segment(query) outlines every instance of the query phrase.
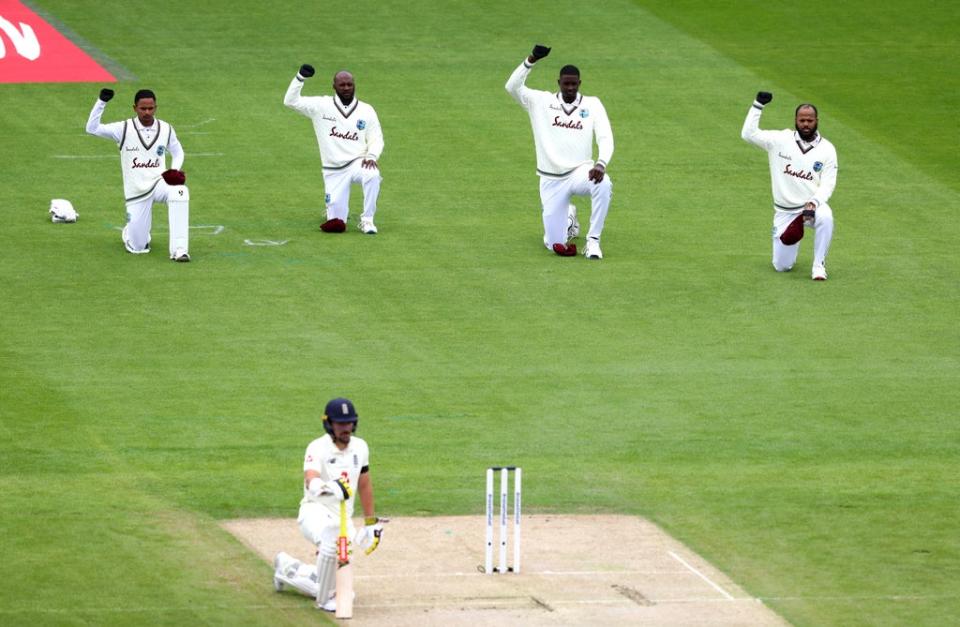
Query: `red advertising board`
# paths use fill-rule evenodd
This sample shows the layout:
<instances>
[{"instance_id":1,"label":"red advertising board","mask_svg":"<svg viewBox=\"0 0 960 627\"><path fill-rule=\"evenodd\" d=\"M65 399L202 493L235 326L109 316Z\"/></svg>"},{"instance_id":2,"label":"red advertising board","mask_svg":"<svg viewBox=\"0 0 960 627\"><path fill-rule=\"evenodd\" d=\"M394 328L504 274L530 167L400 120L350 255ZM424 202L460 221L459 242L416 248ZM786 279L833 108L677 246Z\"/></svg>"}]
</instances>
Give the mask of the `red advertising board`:
<instances>
[{"instance_id":1,"label":"red advertising board","mask_svg":"<svg viewBox=\"0 0 960 627\"><path fill-rule=\"evenodd\" d=\"M53 27L17 0L0 0L0 83L85 82L115 82L115 78L88 55Z\"/></svg>"}]
</instances>

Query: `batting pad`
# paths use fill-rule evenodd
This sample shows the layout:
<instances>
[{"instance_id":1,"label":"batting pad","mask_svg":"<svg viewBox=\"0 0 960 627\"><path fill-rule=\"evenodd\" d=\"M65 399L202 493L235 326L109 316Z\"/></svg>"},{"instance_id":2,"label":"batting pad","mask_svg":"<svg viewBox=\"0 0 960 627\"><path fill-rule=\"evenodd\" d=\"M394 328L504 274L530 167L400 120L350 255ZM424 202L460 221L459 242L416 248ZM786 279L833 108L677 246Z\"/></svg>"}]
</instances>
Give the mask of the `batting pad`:
<instances>
[{"instance_id":1,"label":"batting pad","mask_svg":"<svg viewBox=\"0 0 960 627\"><path fill-rule=\"evenodd\" d=\"M178 248L187 251L189 247L189 189L181 184L176 186L169 186L167 199L170 235L170 255L174 254Z\"/></svg>"}]
</instances>

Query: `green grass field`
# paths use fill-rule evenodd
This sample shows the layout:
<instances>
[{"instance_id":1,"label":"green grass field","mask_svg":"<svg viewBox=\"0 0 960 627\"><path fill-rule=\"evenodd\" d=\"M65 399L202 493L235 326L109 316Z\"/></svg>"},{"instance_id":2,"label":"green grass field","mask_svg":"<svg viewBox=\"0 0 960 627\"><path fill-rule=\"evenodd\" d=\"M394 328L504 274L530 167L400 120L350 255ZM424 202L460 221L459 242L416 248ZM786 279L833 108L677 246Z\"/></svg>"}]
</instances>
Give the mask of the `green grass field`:
<instances>
[{"instance_id":1,"label":"green grass field","mask_svg":"<svg viewBox=\"0 0 960 627\"><path fill-rule=\"evenodd\" d=\"M527 512L609 512L647 515L796 625L945 625L960 615L959 264L952 227L958 208L958 10L942 3L857 1L814 8L777 3L626 2L356 2L351 5L169 2L149 6L46 0L35 4L137 78L118 83L104 121L127 117L134 90L149 86L158 93L158 116L174 124L186 151L192 214L193 229L190 265L166 260L166 209L156 207L153 255L125 255L116 228L123 220L120 178L112 145L82 132L97 84L0 85L0 493L0 623L12 625L280 625L322 620L303 599L272 593L269 568L215 524L223 518L296 515L303 447L320 433L322 403L337 394L354 398L371 451L379 513L392 516L481 514L482 469L500 461L523 465ZM549 90L562 63L579 64L585 93L603 98L618 146L609 170L615 186L601 262L557 258L542 247L533 143L526 115L502 89L511 71L538 40L554 48L527 84ZM738 138L743 116L759 88L776 93L761 126L787 128L800 101L819 105L822 131L838 148L841 172L832 204L838 222L826 284L809 280L810 239L794 272L779 276L769 264L770 195L766 156ZM376 106L387 139L377 237L319 233L323 195L315 140L308 121L282 106L283 90L304 61L319 70L304 94L329 93L329 76L343 67L355 72L359 97ZM54 197L70 198L82 216L76 225L52 225L45 212ZM288 240L284 246L247 246L243 241Z\"/></svg>"}]
</instances>

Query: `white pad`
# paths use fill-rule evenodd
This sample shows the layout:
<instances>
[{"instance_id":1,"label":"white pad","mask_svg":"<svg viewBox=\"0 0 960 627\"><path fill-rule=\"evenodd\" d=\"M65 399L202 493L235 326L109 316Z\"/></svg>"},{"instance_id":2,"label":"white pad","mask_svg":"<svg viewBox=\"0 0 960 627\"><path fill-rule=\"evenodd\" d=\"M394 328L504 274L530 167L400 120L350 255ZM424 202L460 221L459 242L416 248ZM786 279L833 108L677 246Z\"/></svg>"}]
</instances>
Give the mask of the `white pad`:
<instances>
[{"instance_id":1,"label":"white pad","mask_svg":"<svg viewBox=\"0 0 960 627\"><path fill-rule=\"evenodd\" d=\"M49 212L51 216L51 221L55 223L75 223L79 216L69 201L65 199L53 199L51 202Z\"/></svg>"},{"instance_id":2,"label":"white pad","mask_svg":"<svg viewBox=\"0 0 960 627\"><path fill-rule=\"evenodd\" d=\"M275 577L282 582L308 597L315 598L317 594L317 580L315 568L311 565L305 564L285 553L281 552L277 554L276 561L277 567L275 573Z\"/></svg>"},{"instance_id":3,"label":"white pad","mask_svg":"<svg viewBox=\"0 0 960 627\"><path fill-rule=\"evenodd\" d=\"M177 250L189 251L189 190L185 185L168 186L167 201L169 219L170 239L169 243L170 255L174 255Z\"/></svg>"},{"instance_id":4,"label":"white pad","mask_svg":"<svg viewBox=\"0 0 960 627\"><path fill-rule=\"evenodd\" d=\"M318 607L323 607L332 597L334 593L336 585L336 578L337 563L335 550L336 546L331 546L332 552L329 553L322 548L317 560L317 582L316 599Z\"/></svg>"}]
</instances>

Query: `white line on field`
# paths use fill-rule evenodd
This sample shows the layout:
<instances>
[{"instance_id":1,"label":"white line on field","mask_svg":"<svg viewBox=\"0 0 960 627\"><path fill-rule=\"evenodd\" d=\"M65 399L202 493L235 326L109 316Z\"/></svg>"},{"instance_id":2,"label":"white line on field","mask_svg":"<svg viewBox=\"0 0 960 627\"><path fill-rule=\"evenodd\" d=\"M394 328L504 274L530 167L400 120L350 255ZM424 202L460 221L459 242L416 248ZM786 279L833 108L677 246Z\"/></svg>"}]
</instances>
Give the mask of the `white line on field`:
<instances>
[{"instance_id":1,"label":"white line on field","mask_svg":"<svg viewBox=\"0 0 960 627\"><path fill-rule=\"evenodd\" d=\"M683 559L678 555L672 551L667 551L671 556L682 564L692 572L698 576L729 600L734 600L734 597L706 576Z\"/></svg>"},{"instance_id":2,"label":"white line on field","mask_svg":"<svg viewBox=\"0 0 960 627\"><path fill-rule=\"evenodd\" d=\"M528 596L516 596L518 597L467 598L434 599L422 602L365 603L361 606L366 609L410 609L448 607L469 605L511 607L531 605L532 598ZM631 606L635 603L625 597L606 599L547 599L549 606L587 606L614 605ZM693 597L678 599L665 599L649 598L651 602L658 605L663 604L704 604L729 603L727 599L718 599L715 595L708 598ZM735 602L748 603L755 603L755 599L730 599Z\"/></svg>"},{"instance_id":3,"label":"white line on field","mask_svg":"<svg viewBox=\"0 0 960 627\"><path fill-rule=\"evenodd\" d=\"M194 124L184 125L177 125L181 128L193 128L205 125L212 122L217 120L214 118L210 118Z\"/></svg>"},{"instance_id":4,"label":"white line on field","mask_svg":"<svg viewBox=\"0 0 960 627\"><path fill-rule=\"evenodd\" d=\"M632 570L610 571L555 571L521 572L519 576L541 576L546 577L561 576L612 576L635 575L671 575L686 574L686 570L660 570ZM367 579L371 580L425 578L468 577L484 577L486 573L476 572L465 572L458 571L454 572L422 573L405 573L401 575L354 575L355 579ZM515 575L506 575L507 579Z\"/></svg>"},{"instance_id":5,"label":"white line on field","mask_svg":"<svg viewBox=\"0 0 960 627\"><path fill-rule=\"evenodd\" d=\"M205 230L210 230L212 235L218 235L224 231L225 227L222 225L190 225L188 229ZM122 231L124 227L115 225L112 228L117 231ZM156 231L165 232L164 228L158 228Z\"/></svg>"},{"instance_id":6,"label":"white line on field","mask_svg":"<svg viewBox=\"0 0 960 627\"><path fill-rule=\"evenodd\" d=\"M88 159L115 159L118 157L114 154L107 154L103 155L52 155L52 158L59 159L75 159L79 160ZM213 157L224 156L224 153L217 152L201 153L188 152L184 154L187 157Z\"/></svg>"}]
</instances>

